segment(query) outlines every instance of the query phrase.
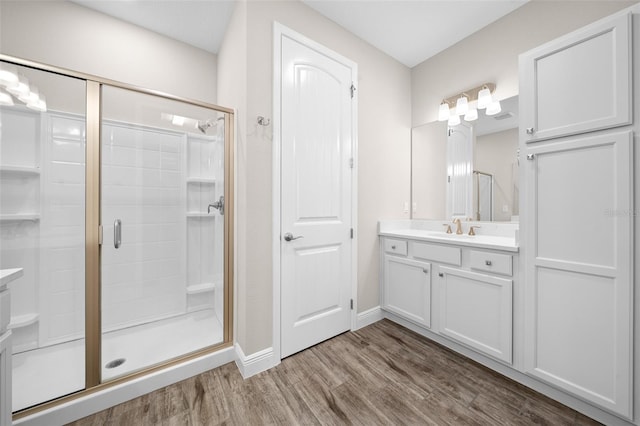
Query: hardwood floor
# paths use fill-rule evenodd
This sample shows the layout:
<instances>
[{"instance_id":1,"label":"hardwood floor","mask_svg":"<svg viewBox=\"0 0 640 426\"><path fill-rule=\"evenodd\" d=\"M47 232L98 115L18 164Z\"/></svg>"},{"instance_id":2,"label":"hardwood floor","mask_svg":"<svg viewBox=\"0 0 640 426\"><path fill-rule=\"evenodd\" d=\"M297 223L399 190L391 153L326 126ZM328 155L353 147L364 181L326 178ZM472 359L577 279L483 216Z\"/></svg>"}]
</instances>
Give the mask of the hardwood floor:
<instances>
[{"instance_id":1,"label":"hardwood floor","mask_svg":"<svg viewBox=\"0 0 640 426\"><path fill-rule=\"evenodd\" d=\"M267 424L290 425L376 424L429 425L594 425L598 423L554 401L387 320L383 320L355 332L348 332L283 360L279 366L243 381L234 363L228 364L72 423L77 426L96 425L260 425Z\"/></svg>"}]
</instances>

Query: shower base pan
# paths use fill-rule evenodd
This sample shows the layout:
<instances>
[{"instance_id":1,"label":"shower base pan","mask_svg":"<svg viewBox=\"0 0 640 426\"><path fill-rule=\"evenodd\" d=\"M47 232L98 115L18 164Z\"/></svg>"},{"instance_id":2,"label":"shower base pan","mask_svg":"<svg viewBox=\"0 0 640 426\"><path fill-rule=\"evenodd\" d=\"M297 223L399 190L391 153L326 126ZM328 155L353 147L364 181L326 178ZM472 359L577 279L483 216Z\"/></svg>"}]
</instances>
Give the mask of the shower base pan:
<instances>
[{"instance_id":1,"label":"shower base pan","mask_svg":"<svg viewBox=\"0 0 640 426\"><path fill-rule=\"evenodd\" d=\"M212 345L223 341L223 328L212 309L199 311L137 326L106 333L103 338L102 367L103 382L112 379ZM16 354L12 356L13 369L13 411L17 411L84 389L85 360L84 338L82 339Z\"/></svg>"}]
</instances>

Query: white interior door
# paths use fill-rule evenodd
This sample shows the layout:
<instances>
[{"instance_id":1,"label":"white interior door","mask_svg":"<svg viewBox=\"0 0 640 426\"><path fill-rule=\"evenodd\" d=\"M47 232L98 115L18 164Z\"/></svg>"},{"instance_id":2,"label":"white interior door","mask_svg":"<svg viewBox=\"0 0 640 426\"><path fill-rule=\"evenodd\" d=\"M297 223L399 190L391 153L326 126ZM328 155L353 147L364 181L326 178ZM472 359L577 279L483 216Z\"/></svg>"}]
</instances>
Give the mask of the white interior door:
<instances>
[{"instance_id":1,"label":"white interior door","mask_svg":"<svg viewBox=\"0 0 640 426\"><path fill-rule=\"evenodd\" d=\"M352 197L354 132L352 86L355 74L355 65L309 41L281 34L281 198L281 356L285 357L350 329L350 305L352 282Z\"/></svg>"}]
</instances>

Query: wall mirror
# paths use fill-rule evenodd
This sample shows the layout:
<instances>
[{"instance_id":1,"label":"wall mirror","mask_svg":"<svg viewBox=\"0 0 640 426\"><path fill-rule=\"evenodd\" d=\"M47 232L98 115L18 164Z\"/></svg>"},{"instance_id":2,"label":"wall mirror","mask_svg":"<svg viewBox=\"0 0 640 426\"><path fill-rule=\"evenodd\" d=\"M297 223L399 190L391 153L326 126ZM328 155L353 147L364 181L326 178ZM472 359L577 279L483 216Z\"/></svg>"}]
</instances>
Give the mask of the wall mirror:
<instances>
[{"instance_id":1,"label":"wall mirror","mask_svg":"<svg viewBox=\"0 0 640 426\"><path fill-rule=\"evenodd\" d=\"M482 221L518 221L519 190L518 173L519 162L518 153L518 96L501 100L502 111L491 117L480 111L478 120L450 127L444 122L431 122L412 129L411 179L412 191L412 219L444 220L456 215Z\"/></svg>"}]
</instances>

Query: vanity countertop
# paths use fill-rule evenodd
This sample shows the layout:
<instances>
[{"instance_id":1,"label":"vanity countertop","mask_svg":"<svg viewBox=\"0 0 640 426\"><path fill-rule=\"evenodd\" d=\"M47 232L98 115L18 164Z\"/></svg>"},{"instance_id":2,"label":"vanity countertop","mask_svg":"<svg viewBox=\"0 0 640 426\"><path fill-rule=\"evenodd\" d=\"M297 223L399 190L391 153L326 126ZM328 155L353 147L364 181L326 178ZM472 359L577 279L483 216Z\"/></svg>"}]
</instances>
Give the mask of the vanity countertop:
<instances>
[{"instance_id":1,"label":"vanity countertop","mask_svg":"<svg viewBox=\"0 0 640 426\"><path fill-rule=\"evenodd\" d=\"M446 233L438 228L443 228L442 221L423 221L404 220L400 221L379 221L379 236L396 237L447 244L515 252L519 252L518 235L518 225L509 223L502 224L490 223L480 223L484 233L480 234L480 229L477 230L478 234L474 236L466 235L470 222L462 223L466 234L459 235ZM475 222L474 226L479 223Z\"/></svg>"},{"instance_id":2,"label":"vanity countertop","mask_svg":"<svg viewBox=\"0 0 640 426\"><path fill-rule=\"evenodd\" d=\"M19 278L23 275L23 268L15 268L13 269L4 269L0 270L0 290L4 289L4 287L12 281Z\"/></svg>"}]
</instances>

